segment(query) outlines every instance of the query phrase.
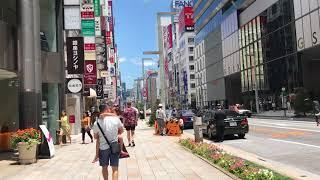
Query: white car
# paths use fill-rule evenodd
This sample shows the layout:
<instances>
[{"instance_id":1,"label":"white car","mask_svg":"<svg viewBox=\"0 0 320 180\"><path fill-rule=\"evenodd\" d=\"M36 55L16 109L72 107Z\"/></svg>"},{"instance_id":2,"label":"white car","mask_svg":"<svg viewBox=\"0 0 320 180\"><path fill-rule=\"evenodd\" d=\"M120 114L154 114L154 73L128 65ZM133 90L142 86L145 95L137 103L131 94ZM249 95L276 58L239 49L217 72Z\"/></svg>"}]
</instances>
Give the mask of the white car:
<instances>
[{"instance_id":1,"label":"white car","mask_svg":"<svg viewBox=\"0 0 320 180\"><path fill-rule=\"evenodd\" d=\"M245 109L238 109L238 113L241 115L244 115L250 118L251 118L252 114L253 113L249 110Z\"/></svg>"}]
</instances>

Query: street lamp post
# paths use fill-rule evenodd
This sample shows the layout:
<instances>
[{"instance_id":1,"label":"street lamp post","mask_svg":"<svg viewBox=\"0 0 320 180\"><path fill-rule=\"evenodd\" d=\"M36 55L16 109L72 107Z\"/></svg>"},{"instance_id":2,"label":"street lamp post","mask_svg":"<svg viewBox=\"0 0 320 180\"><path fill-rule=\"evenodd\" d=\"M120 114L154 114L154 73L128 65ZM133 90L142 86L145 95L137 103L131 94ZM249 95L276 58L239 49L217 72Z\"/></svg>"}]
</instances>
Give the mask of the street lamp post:
<instances>
[{"instance_id":1,"label":"street lamp post","mask_svg":"<svg viewBox=\"0 0 320 180\"><path fill-rule=\"evenodd\" d=\"M201 96L198 98L202 98L200 100L200 106L203 107L204 105L203 95L202 80L202 74L201 77L196 77L195 79L199 80L198 81L198 83L200 87L200 92ZM200 81L201 79L201 83Z\"/></svg>"},{"instance_id":2,"label":"street lamp post","mask_svg":"<svg viewBox=\"0 0 320 180\"><path fill-rule=\"evenodd\" d=\"M142 70L143 84L144 84L143 89L143 93L144 109L144 117L146 120L146 98L148 97L145 97L146 93L145 95L146 91L146 80L145 75L144 64L145 60L154 60L151 58L142 58Z\"/></svg>"}]
</instances>

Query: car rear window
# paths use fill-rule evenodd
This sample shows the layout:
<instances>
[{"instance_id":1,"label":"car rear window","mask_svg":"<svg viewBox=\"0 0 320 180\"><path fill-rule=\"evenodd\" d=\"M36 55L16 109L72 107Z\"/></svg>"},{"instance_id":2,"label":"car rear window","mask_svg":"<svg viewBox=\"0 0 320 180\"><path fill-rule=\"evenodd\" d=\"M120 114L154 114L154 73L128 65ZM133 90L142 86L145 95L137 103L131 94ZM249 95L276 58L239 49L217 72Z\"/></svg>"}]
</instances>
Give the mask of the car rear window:
<instances>
[{"instance_id":1,"label":"car rear window","mask_svg":"<svg viewBox=\"0 0 320 180\"><path fill-rule=\"evenodd\" d=\"M236 117L240 115L235 111L226 110L225 112L227 117Z\"/></svg>"}]
</instances>

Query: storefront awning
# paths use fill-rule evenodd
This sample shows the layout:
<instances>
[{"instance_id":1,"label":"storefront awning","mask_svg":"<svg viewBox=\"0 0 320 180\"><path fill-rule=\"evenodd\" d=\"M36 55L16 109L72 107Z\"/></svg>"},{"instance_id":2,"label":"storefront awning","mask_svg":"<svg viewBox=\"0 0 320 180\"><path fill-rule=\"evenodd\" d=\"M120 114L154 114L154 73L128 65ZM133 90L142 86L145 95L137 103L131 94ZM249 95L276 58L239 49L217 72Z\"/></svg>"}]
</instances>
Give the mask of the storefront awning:
<instances>
[{"instance_id":1,"label":"storefront awning","mask_svg":"<svg viewBox=\"0 0 320 180\"><path fill-rule=\"evenodd\" d=\"M90 88L90 96L87 97L92 98L97 97L96 91L94 89Z\"/></svg>"},{"instance_id":2,"label":"storefront awning","mask_svg":"<svg viewBox=\"0 0 320 180\"><path fill-rule=\"evenodd\" d=\"M16 78L17 76L18 75L14 72L8 71L9 70L0 69L0 80L9 79Z\"/></svg>"}]
</instances>

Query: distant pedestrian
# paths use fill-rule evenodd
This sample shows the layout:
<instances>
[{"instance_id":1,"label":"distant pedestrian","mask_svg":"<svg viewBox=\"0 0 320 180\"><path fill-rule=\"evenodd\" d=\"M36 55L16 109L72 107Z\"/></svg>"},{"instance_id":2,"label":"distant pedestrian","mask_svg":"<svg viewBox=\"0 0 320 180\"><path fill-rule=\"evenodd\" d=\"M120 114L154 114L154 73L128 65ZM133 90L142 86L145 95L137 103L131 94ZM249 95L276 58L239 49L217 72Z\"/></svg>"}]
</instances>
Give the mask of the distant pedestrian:
<instances>
[{"instance_id":1,"label":"distant pedestrian","mask_svg":"<svg viewBox=\"0 0 320 180\"><path fill-rule=\"evenodd\" d=\"M123 115L124 120L123 118L125 128L127 132L127 137L129 145L127 146L131 146L134 147L135 145L134 137L135 133L135 129L137 125L137 117L138 115L136 110L131 106L131 102L128 102L127 104L127 108L125 108Z\"/></svg>"},{"instance_id":2,"label":"distant pedestrian","mask_svg":"<svg viewBox=\"0 0 320 180\"><path fill-rule=\"evenodd\" d=\"M83 114L83 118L81 122L81 127L82 139L82 143L85 144L85 134L87 133L91 139L91 142L93 142L93 138L90 131L91 131L91 118L89 116L88 112L84 112Z\"/></svg>"},{"instance_id":3,"label":"distant pedestrian","mask_svg":"<svg viewBox=\"0 0 320 180\"><path fill-rule=\"evenodd\" d=\"M179 118L179 125L181 133L182 134L183 134L184 126L184 122L182 118Z\"/></svg>"},{"instance_id":4,"label":"distant pedestrian","mask_svg":"<svg viewBox=\"0 0 320 180\"><path fill-rule=\"evenodd\" d=\"M224 134L225 126L224 122L225 124L225 119L227 118L225 113L222 109L221 106L217 105L219 106L216 108L218 108L216 114L215 112L214 118L216 122L216 129L217 133L215 142L223 142L224 140Z\"/></svg>"},{"instance_id":5,"label":"distant pedestrian","mask_svg":"<svg viewBox=\"0 0 320 180\"><path fill-rule=\"evenodd\" d=\"M63 110L62 113L60 120L57 121L61 123L61 128L59 136L59 143L61 146L62 142L62 136L65 135L69 140L71 145L71 129L68 119L68 117L65 110Z\"/></svg>"},{"instance_id":6,"label":"distant pedestrian","mask_svg":"<svg viewBox=\"0 0 320 180\"><path fill-rule=\"evenodd\" d=\"M275 113L276 110L276 103L274 102L272 102L272 108Z\"/></svg>"},{"instance_id":7,"label":"distant pedestrian","mask_svg":"<svg viewBox=\"0 0 320 180\"><path fill-rule=\"evenodd\" d=\"M164 135L164 131L165 125L166 116L165 111L161 108L163 107L161 103L160 105L159 103L158 108L156 112L156 116L157 122L159 128L159 132L162 137Z\"/></svg>"},{"instance_id":8,"label":"distant pedestrian","mask_svg":"<svg viewBox=\"0 0 320 180\"><path fill-rule=\"evenodd\" d=\"M120 146L121 145L117 144L119 135L123 134L123 126L115 112L112 108L105 105L100 105L100 111L102 114L99 119L95 123L93 127L94 135L96 142L96 154L93 163L99 160L100 166L102 166L102 173L104 180L108 180L108 166L110 165L112 168L112 179L117 180L119 175L118 176L118 171L120 151Z\"/></svg>"}]
</instances>

